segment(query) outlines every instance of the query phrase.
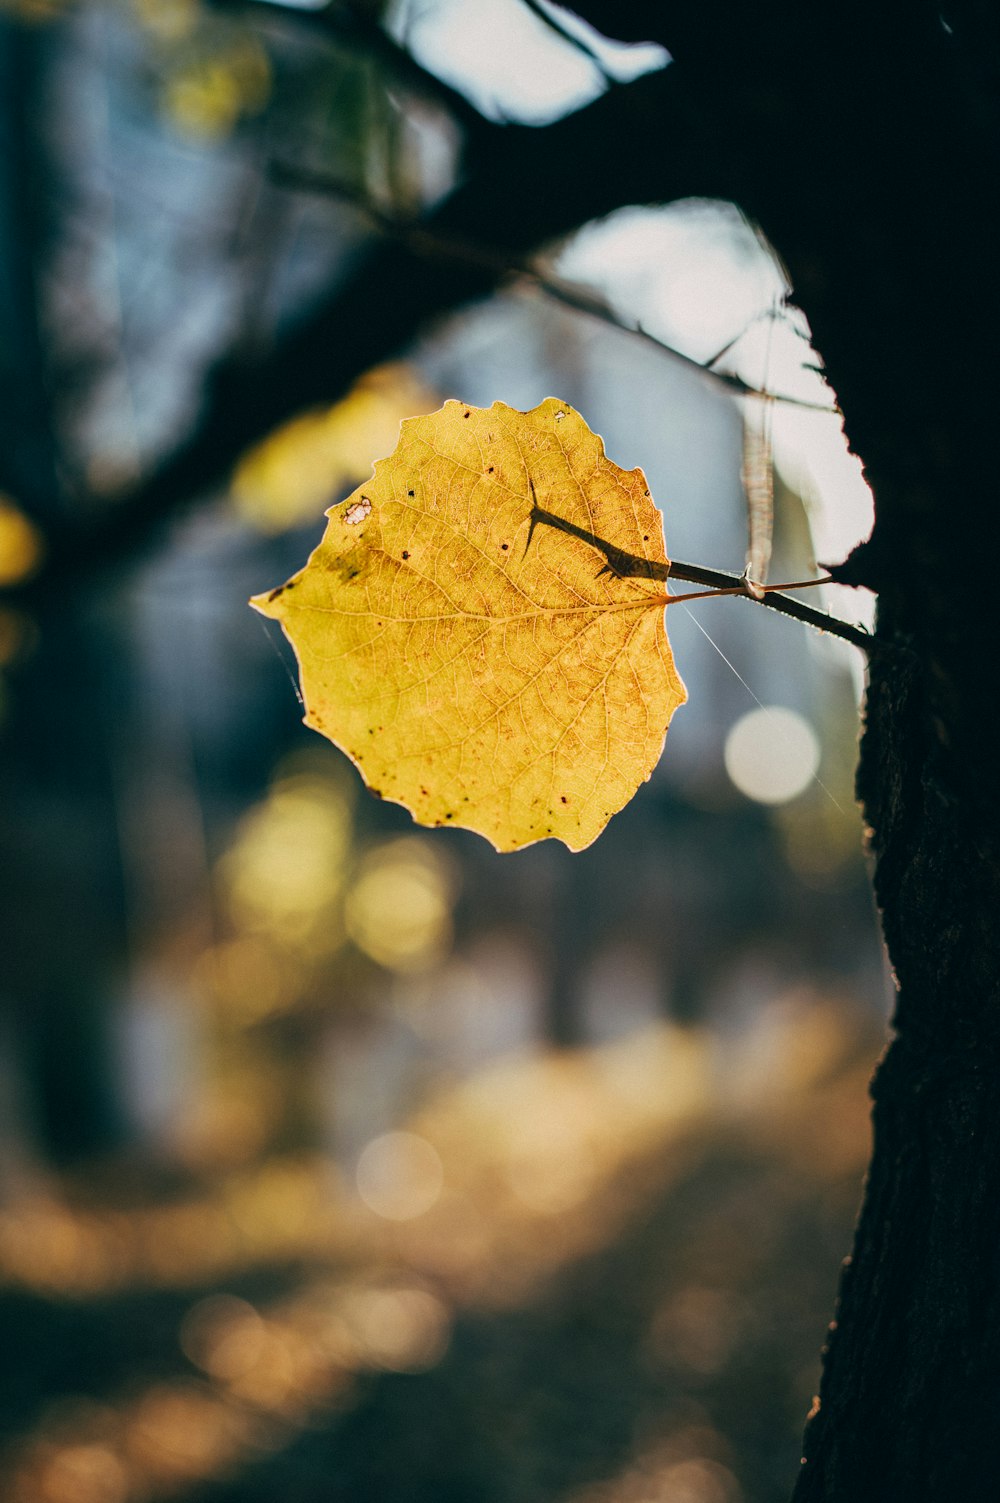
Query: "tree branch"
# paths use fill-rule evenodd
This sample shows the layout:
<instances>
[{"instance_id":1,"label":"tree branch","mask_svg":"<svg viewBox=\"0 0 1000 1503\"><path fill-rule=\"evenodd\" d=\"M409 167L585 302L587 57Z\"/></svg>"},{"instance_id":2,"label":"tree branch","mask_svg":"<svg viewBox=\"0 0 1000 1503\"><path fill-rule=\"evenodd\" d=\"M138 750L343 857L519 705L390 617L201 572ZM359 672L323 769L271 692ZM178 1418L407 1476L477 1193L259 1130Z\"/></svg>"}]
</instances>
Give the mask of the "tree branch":
<instances>
[{"instance_id":1,"label":"tree branch","mask_svg":"<svg viewBox=\"0 0 1000 1503\"><path fill-rule=\"evenodd\" d=\"M867 654L880 644L870 633L784 594L785 590L807 588L831 582L826 578L765 587L759 596L750 589L745 575L738 575L672 560L669 569L669 577L712 587L701 596L730 595L742 597L835 636L859 648ZM674 598L676 603L699 598L693 595Z\"/></svg>"},{"instance_id":2,"label":"tree branch","mask_svg":"<svg viewBox=\"0 0 1000 1503\"><path fill-rule=\"evenodd\" d=\"M339 199L363 214L380 233L405 245L416 254L482 268L495 274L498 279L521 279L529 282L551 299L648 344L737 397L752 397L837 416L839 408L753 387L736 374L715 370L720 353L704 364L652 334L640 324L628 324L592 290L547 276L533 265L496 254L491 247L431 233L418 222L407 223L384 213L376 204L358 194L351 185L338 178L278 161L269 168L272 179L280 186Z\"/></svg>"},{"instance_id":3,"label":"tree branch","mask_svg":"<svg viewBox=\"0 0 1000 1503\"><path fill-rule=\"evenodd\" d=\"M668 69L606 93L589 106L542 130L512 125L483 133L469 162L469 178L422 226L429 235L475 243L492 240L498 247L497 265L441 263L398 243L379 246L330 295L260 355L241 352L220 362L207 380L202 411L194 432L145 480L100 511L67 522L47 537L47 563L41 575L15 593L40 599L51 587L63 588L97 567L125 562L153 541L159 530L199 496L224 483L241 454L284 421L309 407L338 400L363 371L403 349L428 322L494 292L508 263L622 205L675 196L711 193L714 185L699 169L699 153L672 152L670 171L651 153L630 151L629 142L649 131L650 122L684 114ZM621 171L612 176L593 172L593 161L610 149L621 155Z\"/></svg>"}]
</instances>

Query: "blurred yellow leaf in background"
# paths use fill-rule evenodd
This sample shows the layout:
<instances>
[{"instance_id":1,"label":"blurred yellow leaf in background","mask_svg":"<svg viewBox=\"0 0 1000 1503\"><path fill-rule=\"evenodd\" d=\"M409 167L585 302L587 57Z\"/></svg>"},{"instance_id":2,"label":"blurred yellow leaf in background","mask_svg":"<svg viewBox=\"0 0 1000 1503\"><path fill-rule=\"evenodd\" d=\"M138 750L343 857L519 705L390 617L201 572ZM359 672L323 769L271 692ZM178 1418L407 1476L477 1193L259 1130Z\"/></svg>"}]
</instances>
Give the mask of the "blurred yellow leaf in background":
<instances>
[{"instance_id":1,"label":"blurred yellow leaf in background","mask_svg":"<svg viewBox=\"0 0 1000 1503\"><path fill-rule=\"evenodd\" d=\"M470 827L508 851L553 835L576 851L589 845L650 774L659 757L669 719L687 696L672 659L664 625L666 560L661 521L640 470L624 471L606 457L602 441L573 409L551 397L526 414L499 403L482 410L452 401L430 416L405 421L394 455L376 464L373 478L330 513L326 535L302 572L252 604L281 623L298 654L307 722L348 753L374 791L408 807L420 824Z\"/></svg>"},{"instance_id":2,"label":"blurred yellow leaf in background","mask_svg":"<svg viewBox=\"0 0 1000 1503\"><path fill-rule=\"evenodd\" d=\"M44 550L41 534L28 517L4 496L0 494L0 586L6 587L17 584L31 576L40 564Z\"/></svg>"},{"instance_id":3,"label":"blurred yellow leaf in background","mask_svg":"<svg viewBox=\"0 0 1000 1503\"><path fill-rule=\"evenodd\" d=\"M229 910L241 932L261 936L277 944L313 954L335 951L343 940L339 913L352 837L351 811L348 799L330 780L303 773L283 779L272 791L266 803L246 816L233 846L220 862L219 877Z\"/></svg>"},{"instance_id":4,"label":"blurred yellow leaf in background","mask_svg":"<svg viewBox=\"0 0 1000 1503\"><path fill-rule=\"evenodd\" d=\"M397 363L374 368L357 381L345 398L328 409L307 413L287 423L251 451L238 466L232 484L232 501L244 519L264 532L278 532L317 517L345 487L370 473L372 456L389 451L397 441L401 421L412 414L430 411L439 400L407 364Z\"/></svg>"},{"instance_id":5,"label":"blurred yellow leaf in background","mask_svg":"<svg viewBox=\"0 0 1000 1503\"><path fill-rule=\"evenodd\" d=\"M271 87L271 72L266 52L254 38L240 37L221 47L192 48L191 56L180 59L168 72L161 89L162 109L167 119L178 134L195 143L209 143L227 136L241 118L259 113L267 103ZM178 25L183 27L183 13L177 12Z\"/></svg>"},{"instance_id":6,"label":"blurred yellow leaf in background","mask_svg":"<svg viewBox=\"0 0 1000 1503\"><path fill-rule=\"evenodd\" d=\"M447 869L428 840L413 836L388 842L368 852L362 860L347 896L345 917L348 935L361 951L387 969L403 972L426 971L446 955L452 939L451 911L452 897Z\"/></svg>"}]
</instances>

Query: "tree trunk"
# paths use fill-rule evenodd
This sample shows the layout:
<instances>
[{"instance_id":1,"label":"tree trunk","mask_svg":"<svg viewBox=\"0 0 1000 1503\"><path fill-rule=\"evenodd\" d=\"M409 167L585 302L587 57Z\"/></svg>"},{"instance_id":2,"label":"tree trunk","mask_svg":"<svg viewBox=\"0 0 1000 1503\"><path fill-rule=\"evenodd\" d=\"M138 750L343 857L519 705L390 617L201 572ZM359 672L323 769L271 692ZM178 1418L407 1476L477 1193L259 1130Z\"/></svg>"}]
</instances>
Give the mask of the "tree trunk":
<instances>
[{"instance_id":1,"label":"tree trunk","mask_svg":"<svg viewBox=\"0 0 1000 1503\"><path fill-rule=\"evenodd\" d=\"M995 1087L998 1058L997 970L1000 888L995 840L971 800L957 790L953 761L942 749L926 663L910 653L873 669L859 780L877 859L876 888L899 990L894 1021L895 1037L874 1077L874 1152L852 1259L845 1267L837 1319L826 1354L820 1404L810 1418L796 1500L939 1500L984 1498L996 1495L1000 1370L995 1359L1000 1316L1000 1098Z\"/></svg>"},{"instance_id":2,"label":"tree trunk","mask_svg":"<svg viewBox=\"0 0 1000 1503\"><path fill-rule=\"evenodd\" d=\"M780 0L754 7L701 3L639 7L633 32L664 42L692 102L690 123L732 194L761 225L783 258L843 409L849 439L864 461L877 506L874 536L838 571L843 581L875 589L880 600L858 780L875 860L875 887L898 989L891 1044L874 1078L874 1151L852 1257L846 1266L818 1401L808 1423L796 1503L925 1503L996 1496L1000 1401L1000 1103L1000 859L1000 725L992 587L969 579L976 561L996 558L994 365L1000 327L995 240L983 201L997 190L999 22L987 7L912 5L799 7ZM610 7L603 1L578 7L612 35L621 35Z\"/></svg>"}]
</instances>

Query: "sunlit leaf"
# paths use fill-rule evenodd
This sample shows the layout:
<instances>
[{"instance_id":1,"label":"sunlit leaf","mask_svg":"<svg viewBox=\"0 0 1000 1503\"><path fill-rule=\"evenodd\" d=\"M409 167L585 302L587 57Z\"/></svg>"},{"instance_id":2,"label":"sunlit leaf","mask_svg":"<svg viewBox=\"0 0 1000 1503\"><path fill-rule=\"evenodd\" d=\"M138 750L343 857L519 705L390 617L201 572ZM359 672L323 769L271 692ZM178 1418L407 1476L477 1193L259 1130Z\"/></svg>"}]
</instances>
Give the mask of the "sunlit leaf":
<instances>
[{"instance_id":1,"label":"sunlit leaf","mask_svg":"<svg viewBox=\"0 0 1000 1503\"><path fill-rule=\"evenodd\" d=\"M396 453L376 464L373 478L330 513L326 535L302 572L252 604L284 626L298 656L308 723L348 752L374 791L406 806L420 824L467 826L507 851L553 835L576 851L589 845L650 774L658 759L671 714L686 698L663 628L667 562L660 519L640 470L624 471L606 457L602 442L568 405L549 398L527 414L498 403L485 410L450 401L436 413L404 422Z\"/></svg>"}]
</instances>

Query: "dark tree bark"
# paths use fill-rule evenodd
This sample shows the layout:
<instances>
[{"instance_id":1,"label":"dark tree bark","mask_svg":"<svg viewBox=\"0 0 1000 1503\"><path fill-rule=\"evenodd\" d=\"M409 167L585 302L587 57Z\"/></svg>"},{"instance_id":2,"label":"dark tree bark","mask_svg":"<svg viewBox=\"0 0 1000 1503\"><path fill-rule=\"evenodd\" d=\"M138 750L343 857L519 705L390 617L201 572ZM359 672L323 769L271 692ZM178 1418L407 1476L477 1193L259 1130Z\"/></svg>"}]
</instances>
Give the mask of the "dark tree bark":
<instances>
[{"instance_id":1,"label":"dark tree bark","mask_svg":"<svg viewBox=\"0 0 1000 1503\"><path fill-rule=\"evenodd\" d=\"M112 784L103 729L93 710L106 674L85 599L67 592L40 632L29 665L18 680L17 736L6 736L0 774L0 912L18 917L4 926L2 1009L15 1008L14 1030L36 1110L35 1129L56 1160L107 1146L117 1132L106 1081L107 978L124 947L123 897ZM12 493L43 529L55 536L68 508L53 411L43 332L38 323L35 277L47 250L54 169L41 131L53 44L47 27L20 27L0 16L0 492ZM61 914L60 943L52 943L52 913Z\"/></svg>"},{"instance_id":2,"label":"dark tree bark","mask_svg":"<svg viewBox=\"0 0 1000 1503\"><path fill-rule=\"evenodd\" d=\"M874 1078L874 1152L852 1258L846 1266L818 1403L808 1425L797 1503L860 1503L897 1497L915 1503L996 1496L1000 1393L1000 1099L995 1080L1000 1053L1000 828L997 775L1000 726L992 589L970 579L974 560L995 557L995 423L990 414L1000 316L990 202L997 184L997 21L987 8L846 4L816 12L779 1L753 7L700 3L642 7L636 30L668 45L691 106L688 122L733 197L759 222L781 255L841 403L849 440L864 462L877 504L875 533L838 571L844 580L879 592L878 649L873 655L858 782L875 858L875 886L898 988L893 1040ZM610 6L585 3L578 8L613 34L621 30Z\"/></svg>"}]
</instances>

